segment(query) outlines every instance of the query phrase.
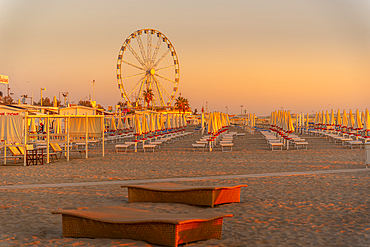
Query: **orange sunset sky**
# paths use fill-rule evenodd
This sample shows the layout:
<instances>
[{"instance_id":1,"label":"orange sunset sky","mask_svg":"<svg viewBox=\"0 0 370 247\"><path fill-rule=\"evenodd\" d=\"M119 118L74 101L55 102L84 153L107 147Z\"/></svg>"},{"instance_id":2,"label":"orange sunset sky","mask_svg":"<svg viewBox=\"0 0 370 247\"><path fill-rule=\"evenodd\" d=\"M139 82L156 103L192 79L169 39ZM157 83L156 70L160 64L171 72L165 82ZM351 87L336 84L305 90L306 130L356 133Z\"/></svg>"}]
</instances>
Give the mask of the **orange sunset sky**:
<instances>
[{"instance_id":1,"label":"orange sunset sky","mask_svg":"<svg viewBox=\"0 0 370 247\"><path fill-rule=\"evenodd\" d=\"M314 111L336 109L356 109L363 110L370 107L370 1L366 0L324 0L195 1L87 1L75 0L51 1L1 0L0 5L0 74L9 75L11 90L16 100L23 94L34 95L34 101L40 101L40 87L48 88L42 95L52 98L55 94L59 98L59 92L69 91L71 101L77 102L81 99L87 99L92 92L91 80L95 79L96 101L106 107L115 105L120 99L116 76L116 66L119 49L127 37L137 29L152 28L165 34L175 47L179 59L180 77L179 92L188 99L192 108L200 110L208 101L208 110L226 112L226 105L229 113L241 113L240 104L249 113L260 115L269 115L271 111L281 109L307 113ZM4 86L0 84L0 91L6 91Z\"/></svg>"}]
</instances>

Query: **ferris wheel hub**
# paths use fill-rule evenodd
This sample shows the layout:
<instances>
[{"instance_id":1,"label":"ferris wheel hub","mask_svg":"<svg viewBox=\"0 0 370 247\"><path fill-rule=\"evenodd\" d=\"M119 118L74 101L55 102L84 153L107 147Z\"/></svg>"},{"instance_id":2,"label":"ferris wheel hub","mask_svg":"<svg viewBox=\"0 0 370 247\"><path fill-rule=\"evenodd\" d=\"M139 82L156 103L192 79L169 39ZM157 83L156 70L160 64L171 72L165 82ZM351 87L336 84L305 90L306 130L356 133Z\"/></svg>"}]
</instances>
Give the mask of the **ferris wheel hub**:
<instances>
[{"instance_id":1,"label":"ferris wheel hub","mask_svg":"<svg viewBox=\"0 0 370 247\"><path fill-rule=\"evenodd\" d=\"M150 74L153 75L155 74L155 69L153 67L150 71Z\"/></svg>"}]
</instances>

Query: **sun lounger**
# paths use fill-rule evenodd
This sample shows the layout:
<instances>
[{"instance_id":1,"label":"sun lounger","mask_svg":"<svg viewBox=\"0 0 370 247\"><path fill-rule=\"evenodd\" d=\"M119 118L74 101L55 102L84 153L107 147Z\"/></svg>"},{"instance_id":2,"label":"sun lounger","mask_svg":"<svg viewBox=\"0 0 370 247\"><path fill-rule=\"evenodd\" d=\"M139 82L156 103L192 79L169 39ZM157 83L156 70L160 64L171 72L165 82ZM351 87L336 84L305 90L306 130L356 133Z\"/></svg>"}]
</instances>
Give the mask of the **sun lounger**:
<instances>
[{"instance_id":1,"label":"sun lounger","mask_svg":"<svg viewBox=\"0 0 370 247\"><path fill-rule=\"evenodd\" d=\"M203 149L203 153L206 145L207 144L201 144L195 143L197 144L192 144L193 148L193 151L195 151L195 149L199 148Z\"/></svg>"},{"instance_id":2,"label":"sun lounger","mask_svg":"<svg viewBox=\"0 0 370 247\"><path fill-rule=\"evenodd\" d=\"M156 146L155 144L143 144L143 147L144 153L146 149L152 149L153 153Z\"/></svg>"},{"instance_id":3,"label":"sun lounger","mask_svg":"<svg viewBox=\"0 0 370 247\"><path fill-rule=\"evenodd\" d=\"M240 202L240 187L247 187L247 185L240 185L228 187L202 186L190 186L172 183L150 183L152 184L135 185L121 186L122 188L127 187L128 189L128 198L129 202L147 202L170 203L181 203L193 205L209 206L213 207L215 205L227 203Z\"/></svg>"},{"instance_id":4,"label":"sun lounger","mask_svg":"<svg viewBox=\"0 0 370 247\"><path fill-rule=\"evenodd\" d=\"M128 148L132 145L134 144L117 144L119 145L115 145L115 150L116 154L118 152L120 152L120 150L125 149L125 153L126 153Z\"/></svg>"},{"instance_id":5,"label":"sun lounger","mask_svg":"<svg viewBox=\"0 0 370 247\"><path fill-rule=\"evenodd\" d=\"M230 147L230 153L232 151L233 143L220 143L222 151L223 152L227 152L223 150L225 149L223 148Z\"/></svg>"},{"instance_id":6,"label":"sun lounger","mask_svg":"<svg viewBox=\"0 0 370 247\"><path fill-rule=\"evenodd\" d=\"M149 212L149 211L117 206L108 206L104 207L93 208L82 210L63 210L53 211L52 214L62 214L63 237L67 238L71 237L82 238L107 238L118 239L120 238L144 241L154 244L177 247L180 244L209 239L221 239L222 235L222 225L224 217L232 217L232 214L208 213L173 214Z\"/></svg>"},{"instance_id":7,"label":"sun lounger","mask_svg":"<svg viewBox=\"0 0 370 247\"><path fill-rule=\"evenodd\" d=\"M309 142L299 141L295 141L297 142L293 142L293 143L297 150L300 148L298 147L302 147L302 150L304 147L307 151L308 143Z\"/></svg>"},{"instance_id":8,"label":"sun lounger","mask_svg":"<svg viewBox=\"0 0 370 247\"><path fill-rule=\"evenodd\" d=\"M347 141L346 143L347 147L350 147L352 149L356 147L359 147L357 148L361 149L363 145L363 142L361 141L357 141L353 140L351 141Z\"/></svg>"},{"instance_id":9,"label":"sun lounger","mask_svg":"<svg viewBox=\"0 0 370 247\"><path fill-rule=\"evenodd\" d=\"M284 145L282 142L269 142L269 144L273 152L275 150L274 147L280 147L280 150L282 150Z\"/></svg>"}]
</instances>

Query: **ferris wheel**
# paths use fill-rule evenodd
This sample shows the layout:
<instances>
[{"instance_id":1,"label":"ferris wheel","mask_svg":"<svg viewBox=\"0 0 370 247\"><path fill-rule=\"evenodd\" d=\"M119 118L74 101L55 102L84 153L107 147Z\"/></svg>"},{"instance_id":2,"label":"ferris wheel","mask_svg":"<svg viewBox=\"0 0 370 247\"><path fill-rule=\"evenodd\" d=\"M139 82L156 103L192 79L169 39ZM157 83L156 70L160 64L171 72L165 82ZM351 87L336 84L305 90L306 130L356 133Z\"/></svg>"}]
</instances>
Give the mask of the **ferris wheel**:
<instances>
[{"instance_id":1,"label":"ferris wheel","mask_svg":"<svg viewBox=\"0 0 370 247\"><path fill-rule=\"evenodd\" d=\"M117 63L117 72L118 88L120 89L122 101L130 107L136 107L140 104L144 104L144 93L150 91L153 97L151 103L154 106L171 106L178 90L179 80L179 64L176 52L170 40L162 33L153 29L142 29L131 34L124 42L119 52Z\"/></svg>"}]
</instances>

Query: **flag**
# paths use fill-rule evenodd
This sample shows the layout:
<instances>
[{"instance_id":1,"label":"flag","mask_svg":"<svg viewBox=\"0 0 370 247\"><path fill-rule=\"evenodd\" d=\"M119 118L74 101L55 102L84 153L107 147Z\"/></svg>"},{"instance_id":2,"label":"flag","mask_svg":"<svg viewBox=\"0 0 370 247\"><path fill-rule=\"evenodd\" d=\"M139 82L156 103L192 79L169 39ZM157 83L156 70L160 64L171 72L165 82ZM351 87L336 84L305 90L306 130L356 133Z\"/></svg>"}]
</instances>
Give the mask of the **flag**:
<instances>
[{"instance_id":1,"label":"flag","mask_svg":"<svg viewBox=\"0 0 370 247\"><path fill-rule=\"evenodd\" d=\"M0 75L0 84L9 84L9 77L4 75Z\"/></svg>"}]
</instances>

